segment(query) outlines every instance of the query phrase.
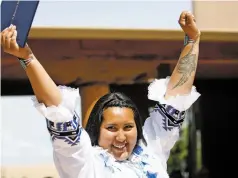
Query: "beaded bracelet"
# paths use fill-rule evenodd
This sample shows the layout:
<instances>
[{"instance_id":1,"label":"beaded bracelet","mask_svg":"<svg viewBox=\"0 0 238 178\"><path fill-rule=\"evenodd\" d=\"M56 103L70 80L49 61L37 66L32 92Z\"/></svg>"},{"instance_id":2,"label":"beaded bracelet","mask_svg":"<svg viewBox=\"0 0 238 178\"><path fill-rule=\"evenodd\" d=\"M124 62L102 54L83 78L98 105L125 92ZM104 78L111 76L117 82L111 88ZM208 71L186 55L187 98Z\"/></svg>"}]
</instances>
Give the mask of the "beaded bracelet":
<instances>
[{"instance_id":1,"label":"beaded bracelet","mask_svg":"<svg viewBox=\"0 0 238 178\"><path fill-rule=\"evenodd\" d=\"M24 70L26 69L29 64L30 64L33 59L33 58L24 59L20 58L18 58L20 63Z\"/></svg>"},{"instance_id":2,"label":"beaded bracelet","mask_svg":"<svg viewBox=\"0 0 238 178\"><path fill-rule=\"evenodd\" d=\"M189 43L194 43L195 42L192 38L191 40L187 34L185 34L184 41L184 46L185 46Z\"/></svg>"}]
</instances>

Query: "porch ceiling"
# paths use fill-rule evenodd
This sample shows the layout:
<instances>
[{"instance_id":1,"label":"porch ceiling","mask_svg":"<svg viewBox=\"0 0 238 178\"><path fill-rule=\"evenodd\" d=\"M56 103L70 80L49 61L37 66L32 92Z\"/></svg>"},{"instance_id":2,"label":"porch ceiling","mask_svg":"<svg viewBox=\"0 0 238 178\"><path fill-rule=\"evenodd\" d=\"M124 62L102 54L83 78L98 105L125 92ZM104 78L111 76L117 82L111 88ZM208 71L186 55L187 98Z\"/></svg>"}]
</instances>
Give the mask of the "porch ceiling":
<instances>
[{"instance_id":1,"label":"porch ceiling","mask_svg":"<svg viewBox=\"0 0 238 178\"><path fill-rule=\"evenodd\" d=\"M117 33L106 38L106 34L102 33L106 39L97 38L93 40L93 34L91 37L87 36L71 36L67 34L63 38L58 38L61 33L56 32L55 36L51 37L46 34L44 36L37 35L36 31L32 31L28 42L37 58L42 64L53 79L60 84L75 83L79 85L90 82L118 83L133 83L148 82L150 79L158 76L157 67L162 64L168 64L171 73L176 63L183 45L183 35L179 32L174 32L164 31L164 36L156 37L155 33L151 36L146 36L139 38L139 33L131 36L132 39L123 39L129 37L121 33L121 39ZM197 71L197 78L238 78L238 37L236 33L228 35L223 33L224 37L215 39L216 35L212 32L209 37L205 35L201 41L199 59L199 63ZM9 80L16 80L27 79L17 60L12 56L2 53L2 79ZM150 39L154 34L154 40ZM48 31L51 35L53 31Z\"/></svg>"}]
</instances>

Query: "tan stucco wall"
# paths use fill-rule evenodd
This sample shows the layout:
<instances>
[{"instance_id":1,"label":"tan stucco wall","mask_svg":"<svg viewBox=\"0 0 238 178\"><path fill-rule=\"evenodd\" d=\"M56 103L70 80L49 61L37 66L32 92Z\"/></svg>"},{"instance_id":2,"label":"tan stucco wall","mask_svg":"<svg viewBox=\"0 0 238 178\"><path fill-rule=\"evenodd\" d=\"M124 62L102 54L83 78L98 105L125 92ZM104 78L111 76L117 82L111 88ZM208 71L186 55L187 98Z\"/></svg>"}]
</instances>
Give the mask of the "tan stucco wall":
<instances>
[{"instance_id":1,"label":"tan stucco wall","mask_svg":"<svg viewBox=\"0 0 238 178\"><path fill-rule=\"evenodd\" d=\"M238 13L238 1L236 0L226 1L208 0L210 1L200 0L194 0L193 3L194 14L195 14L197 21L197 23L200 29L206 31L215 31L238 32L238 19L237 21Z\"/></svg>"}]
</instances>

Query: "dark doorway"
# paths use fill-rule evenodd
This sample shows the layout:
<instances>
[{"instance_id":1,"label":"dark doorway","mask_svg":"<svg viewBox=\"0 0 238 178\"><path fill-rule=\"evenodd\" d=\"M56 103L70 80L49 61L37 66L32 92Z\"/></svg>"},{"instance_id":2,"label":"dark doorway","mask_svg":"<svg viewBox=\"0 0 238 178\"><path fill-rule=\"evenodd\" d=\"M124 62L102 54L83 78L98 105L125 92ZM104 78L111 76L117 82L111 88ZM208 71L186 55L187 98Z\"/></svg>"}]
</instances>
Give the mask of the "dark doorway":
<instances>
[{"instance_id":1,"label":"dark doorway","mask_svg":"<svg viewBox=\"0 0 238 178\"><path fill-rule=\"evenodd\" d=\"M237 126L238 114L237 116L238 108L238 85L237 87L238 80L232 79L227 80L223 79L224 80L197 80L196 83L197 88L202 95L199 101L202 125L201 124L202 136L202 151L203 165L209 170L210 174L209 178L228 177L234 177L233 173L235 176L237 171L235 167L237 160L237 150L235 145L237 141Z\"/></svg>"}]
</instances>

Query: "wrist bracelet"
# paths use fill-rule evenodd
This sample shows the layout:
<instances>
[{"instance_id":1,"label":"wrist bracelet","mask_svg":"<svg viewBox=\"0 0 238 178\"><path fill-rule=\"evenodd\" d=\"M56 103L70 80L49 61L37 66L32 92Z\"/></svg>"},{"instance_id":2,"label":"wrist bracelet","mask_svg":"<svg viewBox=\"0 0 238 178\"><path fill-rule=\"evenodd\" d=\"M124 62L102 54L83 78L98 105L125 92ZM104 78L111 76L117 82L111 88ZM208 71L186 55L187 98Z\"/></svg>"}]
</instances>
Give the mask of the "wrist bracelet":
<instances>
[{"instance_id":1,"label":"wrist bracelet","mask_svg":"<svg viewBox=\"0 0 238 178\"><path fill-rule=\"evenodd\" d=\"M191 40L187 34L185 34L184 41L184 46L185 46L189 43L194 43L195 42L192 38Z\"/></svg>"},{"instance_id":2,"label":"wrist bracelet","mask_svg":"<svg viewBox=\"0 0 238 178\"><path fill-rule=\"evenodd\" d=\"M31 58L26 59L18 58L19 61L24 70L26 69L29 64L30 64L33 59L34 58L29 57Z\"/></svg>"}]
</instances>

